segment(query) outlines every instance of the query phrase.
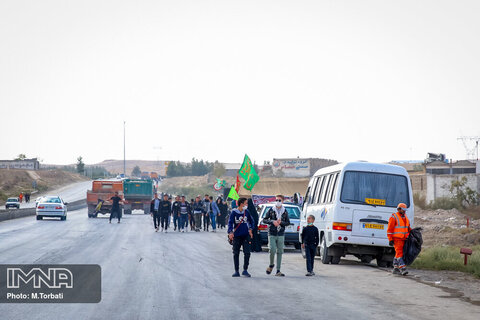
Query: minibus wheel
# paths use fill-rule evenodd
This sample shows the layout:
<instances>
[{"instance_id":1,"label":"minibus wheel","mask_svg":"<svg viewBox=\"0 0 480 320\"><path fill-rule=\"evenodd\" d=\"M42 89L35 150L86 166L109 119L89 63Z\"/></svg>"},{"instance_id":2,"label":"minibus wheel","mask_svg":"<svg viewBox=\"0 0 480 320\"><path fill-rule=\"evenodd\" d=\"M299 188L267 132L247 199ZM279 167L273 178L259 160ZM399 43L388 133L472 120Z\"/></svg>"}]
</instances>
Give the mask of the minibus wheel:
<instances>
[{"instance_id":1,"label":"minibus wheel","mask_svg":"<svg viewBox=\"0 0 480 320\"><path fill-rule=\"evenodd\" d=\"M332 256L331 259L331 264L339 264L341 259L341 256Z\"/></svg>"},{"instance_id":2,"label":"minibus wheel","mask_svg":"<svg viewBox=\"0 0 480 320\"><path fill-rule=\"evenodd\" d=\"M387 267L388 263L388 261L383 260L383 256L382 255L378 255L376 258L377 262L377 266L383 268Z\"/></svg>"},{"instance_id":3,"label":"minibus wheel","mask_svg":"<svg viewBox=\"0 0 480 320\"><path fill-rule=\"evenodd\" d=\"M331 262L332 258L332 257L328 255L328 248L326 244L326 241L325 236L323 236L321 241L320 252L320 257L323 264L328 264Z\"/></svg>"}]
</instances>

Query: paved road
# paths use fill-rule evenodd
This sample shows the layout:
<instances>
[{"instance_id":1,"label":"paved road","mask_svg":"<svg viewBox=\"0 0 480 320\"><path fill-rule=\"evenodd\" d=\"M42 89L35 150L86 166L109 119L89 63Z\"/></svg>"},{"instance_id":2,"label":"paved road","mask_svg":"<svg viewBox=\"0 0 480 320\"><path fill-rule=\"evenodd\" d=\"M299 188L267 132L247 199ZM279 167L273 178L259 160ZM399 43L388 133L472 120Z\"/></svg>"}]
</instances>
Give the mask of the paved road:
<instances>
[{"instance_id":1,"label":"paved road","mask_svg":"<svg viewBox=\"0 0 480 320\"><path fill-rule=\"evenodd\" d=\"M85 263L100 264L102 268L102 301L98 304L0 304L0 319L228 319L409 319L480 319L480 307L462 301L439 289L419 283L411 279L398 277L370 266L364 266L352 261L344 261L338 266L316 264L316 278L305 278L304 261L296 250L285 254L283 270L288 277L280 278L266 275L264 271L267 264L267 253L257 253L252 256L251 271L253 278L231 278L232 268L231 248L226 242L225 233L154 233L150 216L134 215L125 217L121 224L109 224L105 216L97 219L88 219L86 209L70 212L67 221L49 220L37 221L30 217L0 222L0 263Z\"/></svg>"},{"instance_id":2,"label":"paved road","mask_svg":"<svg viewBox=\"0 0 480 320\"><path fill-rule=\"evenodd\" d=\"M86 193L88 189L91 189L92 181L83 181L61 187L38 195L36 194L32 195L30 203L24 203L26 202L21 203L21 208L35 208L35 199L40 195L44 196L45 195L60 196L64 201L68 202L72 202L84 199L86 198ZM0 208L4 209L4 205Z\"/></svg>"}]
</instances>

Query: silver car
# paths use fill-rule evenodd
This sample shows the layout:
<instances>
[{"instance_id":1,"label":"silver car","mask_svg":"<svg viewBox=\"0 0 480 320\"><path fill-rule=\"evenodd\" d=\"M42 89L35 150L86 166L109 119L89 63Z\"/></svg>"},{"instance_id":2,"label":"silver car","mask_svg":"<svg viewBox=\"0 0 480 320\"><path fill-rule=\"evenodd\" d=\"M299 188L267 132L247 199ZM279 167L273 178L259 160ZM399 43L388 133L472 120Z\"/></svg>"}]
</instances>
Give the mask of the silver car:
<instances>
[{"instance_id":1,"label":"silver car","mask_svg":"<svg viewBox=\"0 0 480 320\"><path fill-rule=\"evenodd\" d=\"M20 209L20 205L19 198L15 197L11 197L13 198L8 198L5 204L5 208L7 209L12 208Z\"/></svg>"},{"instance_id":2,"label":"silver car","mask_svg":"<svg viewBox=\"0 0 480 320\"><path fill-rule=\"evenodd\" d=\"M285 228L285 244L289 244L294 245L296 249L300 249L301 247L299 239L300 219L301 212L301 208L297 205L288 203L284 203L284 206L288 213L291 225ZM268 244L268 225L263 224L261 223L266 214L275 204L273 203L268 203L261 206L261 211L259 216L258 229L262 245Z\"/></svg>"},{"instance_id":3,"label":"silver car","mask_svg":"<svg viewBox=\"0 0 480 320\"><path fill-rule=\"evenodd\" d=\"M38 203L36 207L36 219L41 220L45 217L59 217L61 221L67 219L67 203L63 201L60 197L56 196L44 196Z\"/></svg>"}]
</instances>

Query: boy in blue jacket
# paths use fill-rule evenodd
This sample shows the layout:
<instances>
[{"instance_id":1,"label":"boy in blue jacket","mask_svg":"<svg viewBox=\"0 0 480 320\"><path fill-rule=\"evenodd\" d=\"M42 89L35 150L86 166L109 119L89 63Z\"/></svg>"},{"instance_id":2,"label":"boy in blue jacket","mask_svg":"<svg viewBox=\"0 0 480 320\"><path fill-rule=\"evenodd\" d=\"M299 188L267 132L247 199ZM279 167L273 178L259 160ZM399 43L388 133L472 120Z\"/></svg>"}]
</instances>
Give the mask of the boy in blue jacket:
<instances>
[{"instance_id":1,"label":"boy in blue jacket","mask_svg":"<svg viewBox=\"0 0 480 320\"><path fill-rule=\"evenodd\" d=\"M237 203L238 204L238 208L232 210L228 224L228 231L229 237L233 242L233 252L235 272L231 277L240 277L239 268L239 262L240 248L243 247L244 258L244 262L242 275L246 277L251 277L247 270L248 270L251 249L250 248L250 239L254 237L252 232L254 223L252 217L247 209L247 198L240 198Z\"/></svg>"}]
</instances>

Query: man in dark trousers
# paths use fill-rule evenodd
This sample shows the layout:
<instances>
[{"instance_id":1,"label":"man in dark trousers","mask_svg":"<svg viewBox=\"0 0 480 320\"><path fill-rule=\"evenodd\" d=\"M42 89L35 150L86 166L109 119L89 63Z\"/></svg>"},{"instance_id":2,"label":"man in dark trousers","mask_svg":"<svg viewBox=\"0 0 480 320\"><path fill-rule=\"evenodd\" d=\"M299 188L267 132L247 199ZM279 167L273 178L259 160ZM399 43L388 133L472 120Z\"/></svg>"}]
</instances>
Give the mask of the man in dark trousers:
<instances>
[{"instance_id":1,"label":"man in dark trousers","mask_svg":"<svg viewBox=\"0 0 480 320\"><path fill-rule=\"evenodd\" d=\"M304 249L306 258L306 262L307 272L306 276L314 276L315 274L313 270L314 266L314 261L317 248L319 244L319 235L318 228L313 225L315 218L312 214L307 217L307 226L303 228L301 235L302 248Z\"/></svg>"},{"instance_id":2,"label":"man in dark trousers","mask_svg":"<svg viewBox=\"0 0 480 320\"><path fill-rule=\"evenodd\" d=\"M176 231L178 226L178 230L180 233L179 209L180 197L176 195L175 200L172 205L172 213L173 217L174 231Z\"/></svg>"},{"instance_id":3,"label":"man in dark trousers","mask_svg":"<svg viewBox=\"0 0 480 320\"><path fill-rule=\"evenodd\" d=\"M178 224L179 231L183 232L187 231L188 233L188 216L191 214L190 205L185 199L185 196L182 196L178 206L179 207L178 212L179 222L179 226Z\"/></svg>"},{"instance_id":4,"label":"man in dark trousers","mask_svg":"<svg viewBox=\"0 0 480 320\"><path fill-rule=\"evenodd\" d=\"M167 233L168 229L169 221L171 213L171 203L168 199L168 195L164 193L163 201L161 201L160 206L159 213L160 211L160 217L161 231Z\"/></svg>"},{"instance_id":5,"label":"man in dark trousers","mask_svg":"<svg viewBox=\"0 0 480 320\"><path fill-rule=\"evenodd\" d=\"M118 191L116 191L114 196L110 198L110 200L112 203L112 207L110 216L109 221L110 224L113 217L117 217L118 219L118 223L120 223L121 217L121 212L120 203L124 204L123 203L121 196L120 198Z\"/></svg>"},{"instance_id":6,"label":"man in dark trousers","mask_svg":"<svg viewBox=\"0 0 480 320\"><path fill-rule=\"evenodd\" d=\"M248 199L248 210L251 215L254 222L253 229L253 235L252 244L251 248L253 252L262 252L260 236L258 233L258 224L259 216L256 208L254 204L252 198Z\"/></svg>"},{"instance_id":7,"label":"man in dark trousers","mask_svg":"<svg viewBox=\"0 0 480 320\"><path fill-rule=\"evenodd\" d=\"M203 202L204 209L203 218L203 227L204 231L209 231L210 217L211 207L211 203L208 195L206 194L204 199Z\"/></svg>"},{"instance_id":8,"label":"man in dark trousers","mask_svg":"<svg viewBox=\"0 0 480 320\"><path fill-rule=\"evenodd\" d=\"M228 229L229 238L233 243L233 249L234 265L235 271L232 277L240 277L239 268L239 262L240 248L243 247L244 258L244 262L242 275L246 277L252 277L248 272L249 261L250 257L250 242L253 236L252 231L254 222L247 208L247 198L240 198L238 201L238 208L233 210L229 218Z\"/></svg>"},{"instance_id":9,"label":"man in dark trousers","mask_svg":"<svg viewBox=\"0 0 480 320\"><path fill-rule=\"evenodd\" d=\"M160 224L160 214L159 212L161 200L158 198L158 194L156 193L154 194L154 198L151 202L150 208L151 214L151 215L153 218L155 231L158 232Z\"/></svg>"}]
</instances>

